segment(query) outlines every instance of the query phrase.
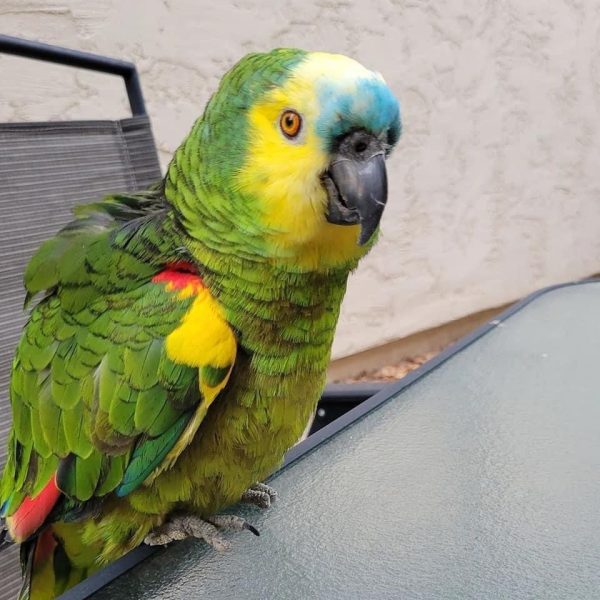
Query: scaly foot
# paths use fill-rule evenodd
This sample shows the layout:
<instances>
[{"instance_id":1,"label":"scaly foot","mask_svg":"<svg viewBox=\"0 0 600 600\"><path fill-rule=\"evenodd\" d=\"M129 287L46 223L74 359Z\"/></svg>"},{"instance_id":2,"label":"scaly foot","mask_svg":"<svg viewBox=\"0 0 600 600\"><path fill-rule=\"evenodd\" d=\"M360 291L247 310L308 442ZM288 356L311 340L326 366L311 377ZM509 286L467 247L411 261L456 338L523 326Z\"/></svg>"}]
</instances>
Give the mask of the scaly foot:
<instances>
[{"instance_id":1,"label":"scaly foot","mask_svg":"<svg viewBox=\"0 0 600 600\"><path fill-rule=\"evenodd\" d=\"M253 504L264 509L270 508L271 504L277 499L278 494L273 488L263 483L255 483L247 490L243 494L241 498L241 502L249 504Z\"/></svg>"},{"instance_id":2,"label":"scaly foot","mask_svg":"<svg viewBox=\"0 0 600 600\"><path fill-rule=\"evenodd\" d=\"M191 537L202 539L216 550L221 552L229 549L231 544L220 536L219 529L226 531L237 531L248 530L258 537L260 534L257 529L241 518L234 515L215 515L205 519L192 515L178 515L172 517L148 535L144 540L147 545L166 545L172 541L181 540Z\"/></svg>"}]
</instances>

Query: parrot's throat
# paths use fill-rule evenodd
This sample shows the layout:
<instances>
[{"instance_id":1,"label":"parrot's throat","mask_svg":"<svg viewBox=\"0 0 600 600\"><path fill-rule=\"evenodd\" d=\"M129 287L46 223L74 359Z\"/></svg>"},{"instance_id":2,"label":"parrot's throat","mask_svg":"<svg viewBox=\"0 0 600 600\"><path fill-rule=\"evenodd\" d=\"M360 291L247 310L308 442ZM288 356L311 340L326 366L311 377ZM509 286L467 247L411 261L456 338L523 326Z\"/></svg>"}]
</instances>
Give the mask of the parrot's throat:
<instances>
[{"instance_id":1,"label":"parrot's throat","mask_svg":"<svg viewBox=\"0 0 600 600\"><path fill-rule=\"evenodd\" d=\"M266 370L272 373L289 374L299 369L303 372L324 372L329 361L330 351L341 302L345 291L348 274L346 269L334 271L297 273L282 266L253 260L241 259L234 260L228 255L204 248L200 252L201 244L193 243L193 254L198 257L203 279L224 310L228 321L239 333L239 343L248 351L256 355L255 362L262 356L268 357Z\"/></svg>"}]
</instances>

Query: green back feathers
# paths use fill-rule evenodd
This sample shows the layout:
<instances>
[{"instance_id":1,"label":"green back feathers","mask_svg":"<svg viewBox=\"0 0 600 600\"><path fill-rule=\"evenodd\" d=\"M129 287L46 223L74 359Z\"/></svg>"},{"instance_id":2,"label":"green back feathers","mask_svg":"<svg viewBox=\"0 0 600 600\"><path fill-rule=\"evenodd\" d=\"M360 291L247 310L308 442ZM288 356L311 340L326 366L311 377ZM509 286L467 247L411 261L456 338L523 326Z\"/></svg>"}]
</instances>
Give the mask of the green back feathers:
<instances>
[{"instance_id":1,"label":"green back feathers","mask_svg":"<svg viewBox=\"0 0 600 600\"><path fill-rule=\"evenodd\" d=\"M85 304L95 293L93 287L101 289L125 289L151 273L164 259L163 252L169 248L161 238L168 207L159 188L146 193L131 195L121 194L107 197L103 201L78 207L75 211L76 219L63 228L56 236L44 242L29 263L25 272L24 281L27 292L27 302L38 293L52 290L61 284L63 293L68 289L77 289L78 305ZM132 242L133 232L144 229L143 234Z\"/></svg>"}]
</instances>

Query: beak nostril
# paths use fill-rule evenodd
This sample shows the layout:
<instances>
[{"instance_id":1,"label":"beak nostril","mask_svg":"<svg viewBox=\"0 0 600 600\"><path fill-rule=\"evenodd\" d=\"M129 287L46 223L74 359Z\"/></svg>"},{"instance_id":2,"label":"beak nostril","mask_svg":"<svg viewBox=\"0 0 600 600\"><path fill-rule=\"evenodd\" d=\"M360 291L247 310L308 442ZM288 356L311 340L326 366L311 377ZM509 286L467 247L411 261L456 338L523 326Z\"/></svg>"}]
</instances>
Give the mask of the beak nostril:
<instances>
[{"instance_id":1,"label":"beak nostril","mask_svg":"<svg viewBox=\"0 0 600 600\"><path fill-rule=\"evenodd\" d=\"M360 140L355 143L354 149L359 154L365 151L367 149L368 145L364 140Z\"/></svg>"}]
</instances>

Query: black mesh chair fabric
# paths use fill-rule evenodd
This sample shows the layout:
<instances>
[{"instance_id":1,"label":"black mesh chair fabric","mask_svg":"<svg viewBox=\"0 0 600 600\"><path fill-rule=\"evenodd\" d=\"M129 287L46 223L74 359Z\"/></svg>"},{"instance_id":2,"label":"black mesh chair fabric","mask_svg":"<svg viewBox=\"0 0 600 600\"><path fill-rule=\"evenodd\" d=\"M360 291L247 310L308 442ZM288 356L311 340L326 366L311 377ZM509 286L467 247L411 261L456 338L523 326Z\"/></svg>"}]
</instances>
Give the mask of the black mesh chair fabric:
<instances>
[{"instance_id":1,"label":"black mesh chair fabric","mask_svg":"<svg viewBox=\"0 0 600 600\"><path fill-rule=\"evenodd\" d=\"M27 262L39 245L71 219L71 210L75 205L96 200L108 193L120 191L134 191L146 188L160 179L160 169L149 120L145 115L117 121L97 121L0 124L0 254L1 258L0 281L0 327L3 333L0 339L0 469L6 460L6 442L11 420L8 398L8 387L12 355L27 316L22 310L24 298L22 275ZM16 548L0 553L0 600L9 600L16 596L20 580Z\"/></svg>"}]
</instances>

